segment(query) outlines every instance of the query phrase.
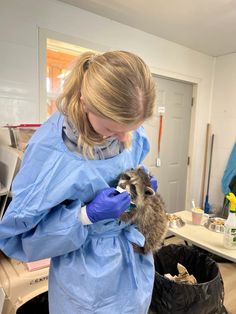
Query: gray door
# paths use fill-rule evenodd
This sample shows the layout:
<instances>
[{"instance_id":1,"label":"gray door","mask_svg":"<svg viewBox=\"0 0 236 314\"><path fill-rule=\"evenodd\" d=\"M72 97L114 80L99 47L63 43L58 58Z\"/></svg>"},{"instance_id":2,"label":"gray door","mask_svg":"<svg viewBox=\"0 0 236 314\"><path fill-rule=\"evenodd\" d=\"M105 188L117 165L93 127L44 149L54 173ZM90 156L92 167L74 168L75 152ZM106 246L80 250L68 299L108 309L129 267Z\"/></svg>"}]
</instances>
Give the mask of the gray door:
<instances>
[{"instance_id":1,"label":"gray door","mask_svg":"<svg viewBox=\"0 0 236 314\"><path fill-rule=\"evenodd\" d=\"M144 126L150 142L151 150L144 162L154 176L157 178L159 186L158 190L164 199L166 206L168 212L173 212L185 209L186 188L187 176L188 150L190 126L192 95L192 85L190 84L163 78L155 77L157 84L157 103L154 116L151 120L145 122ZM163 118L163 128L160 154L161 164L160 168L156 166L158 148L158 133L160 117L158 112L160 107L164 107L165 111Z\"/></svg>"}]
</instances>

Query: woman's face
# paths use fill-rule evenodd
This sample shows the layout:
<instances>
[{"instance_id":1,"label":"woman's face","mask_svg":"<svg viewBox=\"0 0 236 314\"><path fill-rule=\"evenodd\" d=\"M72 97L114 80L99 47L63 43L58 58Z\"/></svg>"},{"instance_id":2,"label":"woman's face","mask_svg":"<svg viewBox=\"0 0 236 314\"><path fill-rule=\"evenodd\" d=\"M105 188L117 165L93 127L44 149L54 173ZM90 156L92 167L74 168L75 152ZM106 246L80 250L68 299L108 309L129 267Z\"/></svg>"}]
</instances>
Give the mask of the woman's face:
<instances>
[{"instance_id":1,"label":"woman's face","mask_svg":"<svg viewBox=\"0 0 236 314\"><path fill-rule=\"evenodd\" d=\"M142 123L142 122L135 124L131 126L125 126L113 121L112 120L103 118L96 115L90 111L88 111L87 114L89 120L94 130L105 138L111 137L115 137L116 138L122 142L128 140L128 132L129 132L139 127Z\"/></svg>"}]
</instances>

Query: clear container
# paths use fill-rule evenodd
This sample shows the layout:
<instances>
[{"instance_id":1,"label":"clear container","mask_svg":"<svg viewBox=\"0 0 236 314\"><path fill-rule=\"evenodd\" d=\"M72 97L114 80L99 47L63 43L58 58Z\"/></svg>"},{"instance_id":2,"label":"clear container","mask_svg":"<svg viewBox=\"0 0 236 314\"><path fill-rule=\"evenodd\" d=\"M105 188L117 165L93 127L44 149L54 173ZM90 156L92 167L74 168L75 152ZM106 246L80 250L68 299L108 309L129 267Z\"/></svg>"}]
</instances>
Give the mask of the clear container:
<instances>
[{"instance_id":1,"label":"clear container","mask_svg":"<svg viewBox=\"0 0 236 314\"><path fill-rule=\"evenodd\" d=\"M225 222L224 230L224 234L223 243L225 248L232 249L236 249L236 216L235 212L231 212L231 210L227 219Z\"/></svg>"}]
</instances>

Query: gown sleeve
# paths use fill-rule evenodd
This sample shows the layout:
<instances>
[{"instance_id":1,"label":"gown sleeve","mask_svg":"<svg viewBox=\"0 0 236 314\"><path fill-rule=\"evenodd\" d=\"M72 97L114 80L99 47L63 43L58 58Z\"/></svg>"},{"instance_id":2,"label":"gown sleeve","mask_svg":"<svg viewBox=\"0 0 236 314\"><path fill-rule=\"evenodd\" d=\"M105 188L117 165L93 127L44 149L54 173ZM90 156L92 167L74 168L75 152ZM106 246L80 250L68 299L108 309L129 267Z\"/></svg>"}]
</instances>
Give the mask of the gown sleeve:
<instances>
[{"instance_id":1,"label":"gown sleeve","mask_svg":"<svg viewBox=\"0 0 236 314\"><path fill-rule=\"evenodd\" d=\"M0 249L8 256L23 261L30 261L62 255L78 249L86 240L88 233L87 226L83 225L79 218L79 213L81 206L81 202L79 198L74 197L81 192L77 189L73 175L73 171L67 167L73 167L73 163L68 163L63 154L45 147L35 147L32 144L27 150L24 157L21 168L14 180L12 190L13 194L13 198L4 216L0 223Z\"/></svg>"}]
</instances>

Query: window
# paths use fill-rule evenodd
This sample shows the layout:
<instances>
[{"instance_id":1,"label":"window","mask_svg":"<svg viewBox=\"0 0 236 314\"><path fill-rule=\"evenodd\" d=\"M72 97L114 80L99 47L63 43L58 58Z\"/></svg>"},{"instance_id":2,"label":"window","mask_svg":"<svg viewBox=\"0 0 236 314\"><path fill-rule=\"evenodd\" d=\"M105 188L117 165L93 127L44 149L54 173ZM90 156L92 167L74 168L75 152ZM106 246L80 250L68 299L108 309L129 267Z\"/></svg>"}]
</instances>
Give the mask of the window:
<instances>
[{"instance_id":1,"label":"window","mask_svg":"<svg viewBox=\"0 0 236 314\"><path fill-rule=\"evenodd\" d=\"M69 69L74 60L78 57L78 55L86 51L91 50L86 48L60 41L48 38L47 38L46 61L47 72L46 81L47 107L47 118L53 113L57 110L56 107L56 99L62 88L65 77L69 74Z\"/></svg>"},{"instance_id":2,"label":"window","mask_svg":"<svg viewBox=\"0 0 236 314\"><path fill-rule=\"evenodd\" d=\"M82 53L86 51L92 51L101 53L104 51L109 51L112 47L107 47L87 40L84 38L75 37L38 27L39 53L39 118L38 122L43 123L56 109L56 100L61 90L65 78L74 60Z\"/></svg>"}]
</instances>

